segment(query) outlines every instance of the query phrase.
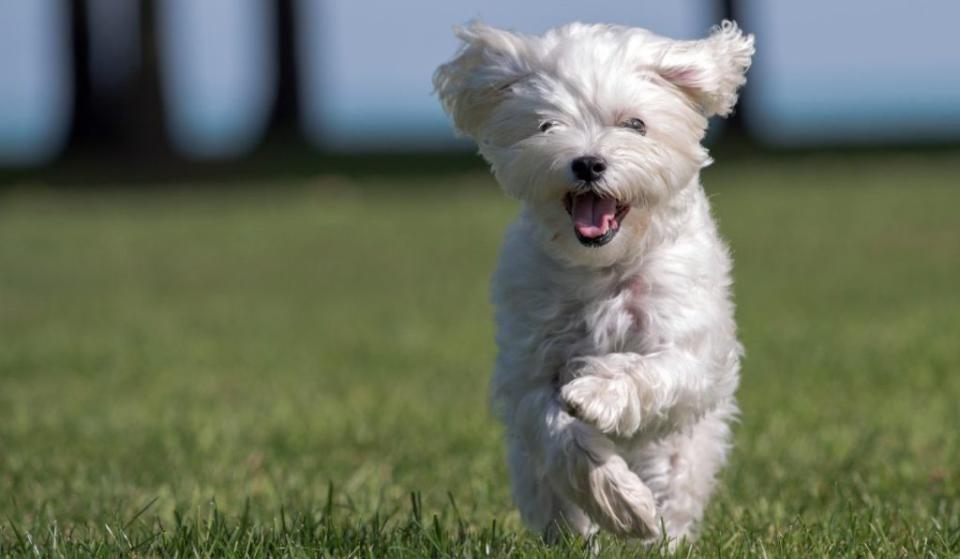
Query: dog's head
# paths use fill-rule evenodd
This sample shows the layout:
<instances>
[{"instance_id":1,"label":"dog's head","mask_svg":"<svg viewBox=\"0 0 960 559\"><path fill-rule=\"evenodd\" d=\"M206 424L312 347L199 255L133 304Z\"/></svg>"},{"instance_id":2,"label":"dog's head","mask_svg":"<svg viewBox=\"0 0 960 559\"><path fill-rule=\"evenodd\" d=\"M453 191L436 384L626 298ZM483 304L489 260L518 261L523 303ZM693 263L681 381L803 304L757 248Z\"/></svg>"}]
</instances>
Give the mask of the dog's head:
<instances>
[{"instance_id":1,"label":"dog's head","mask_svg":"<svg viewBox=\"0 0 960 559\"><path fill-rule=\"evenodd\" d=\"M733 22L723 22L708 38L696 41L673 41L640 29L603 25L570 24L537 36L522 35L476 23L455 30L464 45L455 58L437 69L433 82L442 103L459 131L475 140L507 194L523 201L539 236L550 252L574 264L601 266L614 264L626 256L633 242L642 236L660 208L693 181L699 169L710 162L706 151L701 145L709 116L730 114L754 51L752 36L744 36Z\"/></svg>"}]
</instances>

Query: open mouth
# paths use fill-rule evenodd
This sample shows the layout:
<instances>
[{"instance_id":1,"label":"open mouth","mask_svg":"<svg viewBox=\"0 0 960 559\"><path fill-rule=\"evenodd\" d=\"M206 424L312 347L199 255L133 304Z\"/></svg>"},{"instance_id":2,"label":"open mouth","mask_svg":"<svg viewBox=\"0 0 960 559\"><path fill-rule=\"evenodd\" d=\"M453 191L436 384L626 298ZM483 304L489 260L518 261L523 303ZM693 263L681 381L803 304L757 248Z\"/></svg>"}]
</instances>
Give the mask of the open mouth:
<instances>
[{"instance_id":1,"label":"open mouth","mask_svg":"<svg viewBox=\"0 0 960 559\"><path fill-rule=\"evenodd\" d=\"M602 197L591 191L580 193L568 192L564 198L564 205L567 212L571 217L577 238L583 246L598 247L607 244L616 236L623 219L630 210L630 206L615 199Z\"/></svg>"}]
</instances>

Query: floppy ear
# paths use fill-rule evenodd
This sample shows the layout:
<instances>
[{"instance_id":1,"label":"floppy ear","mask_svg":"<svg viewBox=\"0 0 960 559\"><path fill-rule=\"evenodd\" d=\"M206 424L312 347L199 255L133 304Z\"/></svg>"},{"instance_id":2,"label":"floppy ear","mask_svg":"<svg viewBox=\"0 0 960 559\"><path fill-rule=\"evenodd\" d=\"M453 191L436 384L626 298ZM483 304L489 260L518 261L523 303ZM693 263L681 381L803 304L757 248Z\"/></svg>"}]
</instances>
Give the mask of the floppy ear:
<instances>
[{"instance_id":1,"label":"floppy ear","mask_svg":"<svg viewBox=\"0 0 960 559\"><path fill-rule=\"evenodd\" d=\"M710 36L705 39L693 41L676 41L668 44L655 64L655 70L664 78L687 92L702 108L706 116L728 116L737 102L737 91L746 82L745 73L749 69L754 51L754 35L744 35L735 22L724 20L720 26L714 27Z\"/></svg>"},{"instance_id":2,"label":"floppy ear","mask_svg":"<svg viewBox=\"0 0 960 559\"><path fill-rule=\"evenodd\" d=\"M494 107L509 94L509 87L529 72L525 57L530 48L527 39L520 35L488 26L474 21L465 27L456 27L453 32L464 43L454 59L438 68L433 77L433 84L445 111L451 116L458 131L474 138Z\"/></svg>"}]
</instances>

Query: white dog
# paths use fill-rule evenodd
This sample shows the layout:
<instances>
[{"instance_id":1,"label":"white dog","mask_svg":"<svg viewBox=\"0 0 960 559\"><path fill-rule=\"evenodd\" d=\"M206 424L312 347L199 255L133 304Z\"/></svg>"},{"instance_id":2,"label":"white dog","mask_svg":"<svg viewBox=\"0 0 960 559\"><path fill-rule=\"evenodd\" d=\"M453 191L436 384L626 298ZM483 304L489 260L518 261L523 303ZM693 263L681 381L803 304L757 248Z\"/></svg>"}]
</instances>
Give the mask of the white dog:
<instances>
[{"instance_id":1,"label":"white dog","mask_svg":"<svg viewBox=\"0 0 960 559\"><path fill-rule=\"evenodd\" d=\"M456 31L464 46L452 61L437 68L433 85L458 130L475 140L505 192L523 202L519 217L508 231L493 285L499 352L491 391L495 409L505 425L514 496L524 520L552 540L562 528L589 536L599 526L619 534L647 538L692 539L728 450L742 348L737 340L730 291L731 259L713 221L698 172L712 161L701 144L710 116L730 114L754 52L754 40L726 21L702 41L673 41L641 29L573 23L538 36L522 35L474 23Z\"/></svg>"}]
</instances>

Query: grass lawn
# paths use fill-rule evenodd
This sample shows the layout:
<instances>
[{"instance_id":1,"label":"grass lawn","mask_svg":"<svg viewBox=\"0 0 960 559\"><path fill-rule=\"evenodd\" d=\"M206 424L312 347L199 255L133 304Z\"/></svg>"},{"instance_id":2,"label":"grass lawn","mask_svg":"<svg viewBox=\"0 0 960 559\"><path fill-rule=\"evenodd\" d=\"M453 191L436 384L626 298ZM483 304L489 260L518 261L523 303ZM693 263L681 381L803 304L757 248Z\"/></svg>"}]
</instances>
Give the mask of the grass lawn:
<instances>
[{"instance_id":1,"label":"grass lawn","mask_svg":"<svg viewBox=\"0 0 960 559\"><path fill-rule=\"evenodd\" d=\"M503 229L516 209L483 174L446 178L354 181L331 177L296 183L187 189L53 191L29 185L0 192L0 555L175 555L484 556L589 556L589 546L577 541L549 549L523 530L510 501L499 428L487 410L487 384L494 353L487 285ZM734 248L739 322L747 352L740 395L743 413L731 462L708 512L699 544L680 551L693 556L960 556L960 155L832 157L722 161L705 176L723 232ZM604 536L598 542L603 556L637 556L640 547Z\"/></svg>"}]
</instances>

